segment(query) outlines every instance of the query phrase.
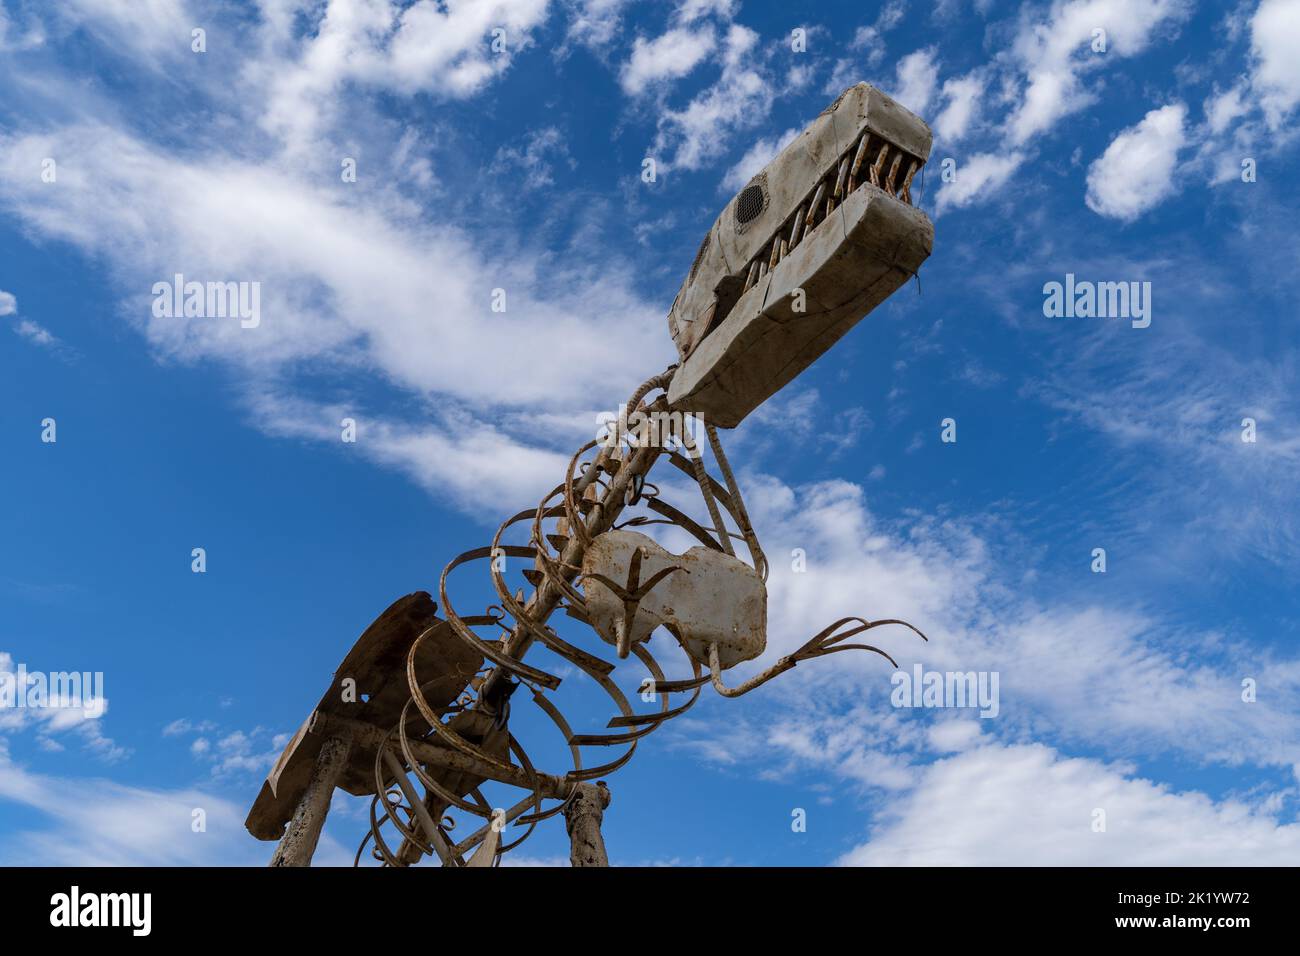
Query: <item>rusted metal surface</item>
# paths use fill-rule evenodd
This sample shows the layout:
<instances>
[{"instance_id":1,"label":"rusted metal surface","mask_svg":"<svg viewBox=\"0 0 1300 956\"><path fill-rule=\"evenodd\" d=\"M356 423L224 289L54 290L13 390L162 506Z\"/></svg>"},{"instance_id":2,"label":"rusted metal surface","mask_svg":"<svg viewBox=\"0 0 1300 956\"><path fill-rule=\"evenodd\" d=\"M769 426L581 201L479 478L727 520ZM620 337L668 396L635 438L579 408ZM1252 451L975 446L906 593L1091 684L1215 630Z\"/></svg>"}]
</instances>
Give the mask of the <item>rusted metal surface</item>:
<instances>
[{"instance_id":1,"label":"rusted metal surface","mask_svg":"<svg viewBox=\"0 0 1300 956\"><path fill-rule=\"evenodd\" d=\"M566 830L570 838L570 862L573 867L609 867L608 857L601 829L604 811L611 802L610 793L604 782L600 781L596 785L581 784L578 792L565 809Z\"/></svg>"},{"instance_id":2,"label":"rusted metal surface","mask_svg":"<svg viewBox=\"0 0 1300 956\"><path fill-rule=\"evenodd\" d=\"M352 748L352 739L346 731L334 730L323 741L315 757L307 785L297 804L283 836L269 865L273 867L304 867L310 865L329 809L334 789L338 784Z\"/></svg>"}]
</instances>

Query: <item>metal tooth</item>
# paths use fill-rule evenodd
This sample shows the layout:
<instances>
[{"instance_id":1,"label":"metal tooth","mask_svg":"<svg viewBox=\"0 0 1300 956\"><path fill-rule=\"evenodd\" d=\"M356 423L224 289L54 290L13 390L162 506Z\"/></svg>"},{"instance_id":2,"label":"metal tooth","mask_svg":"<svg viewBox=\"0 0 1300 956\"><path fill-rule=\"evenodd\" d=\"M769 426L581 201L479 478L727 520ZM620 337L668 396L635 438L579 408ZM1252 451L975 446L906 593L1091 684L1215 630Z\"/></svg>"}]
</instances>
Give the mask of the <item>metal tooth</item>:
<instances>
[{"instance_id":1,"label":"metal tooth","mask_svg":"<svg viewBox=\"0 0 1300 956\"><path fill-rule=\"evenodd\" d=\"M885 191L893 195L895 191L895 181L903 155L900 151L895 157L892 163L886 182Z\"/></svg>"},{"instance_id":2,"label":"metal tooth","mask_svg":"<svg viewBox=\"0 0 1300 956\"><path fill-rule=\"evenodd\" d=\"M751 263L743 291L747 291L756 283L758 276L759 264L757 260Z\"/></svg>"},{"instance_id":3,"label":"metal tooth","mask_svg":"<svg viewBox=\"0 0 1300 956\"><path fill-rule=\"evenodd\" d=\"M783 239L780 242L780 251L776 260L779 262L785 257L789 250L788 242Z\"/></svg>"},{"instance_id":4,"label":"metal tooth","mask_svg":"<svg viewBox=\"0 0 1300 956\"><path fill-rule=\"evenodd\" d=\"M775 267L779 259L779 239L774 237L772 243L767 265L769 270Z\"/></svg>"},{"instance_id":5,"label":"metal tooth","mask_svg":"<svg viewBox=\"0 0 1300 956\"><path fill-rule=\"evenodd\" d=\"M871 183L879 188L881 186L880 179L880 174L889 149L889 145L886 141L882 146L876 160L870 169L870 175Z\"/></svg>"},{"instance_id":6,"label":"metal tooth","mask_svg":"<svg viewBox=\"0 0 1300 956\"><path fill-rule=\"evenodd\" d=\"M825 189L825 181L819 184L809 207L806 219L806 224L810 229L814 224L814 218Z\"/></svg>"},{"instance_id":7,"label":"metal tooth","mask_svg":"<svg viewBox=\"0 0 1300 956\"><path fill-rule=\"evenodd\" d=\"M835 199L838 201L843 194L849 167L849 160L847 156L841 162L836 179L836 183L833 194Z\"/></svg>"},{"instance_id":8,"label":"metal tooth","mask_svg":"<svg viewBox=\"0 0 1300 956\"><path fill-rule=\"evenodd\" d=\"M764 277L768 271L768 267L766 262L759 262L759 277L760 279Z\"/></svg>"},{"instance_id":9,"label":"metal tooth","mask_svg":"<svg viewBox=\"0 0 1300 956\"><path fill-rule=\"evenodd\" d=\"M835 207L835 198L829 195L826 200L825 211L823 217L823 221L828 218Z\"/></svg>"},{"instance_id":10,"label":"metal tooth","mask_svg":"<svg viewBox=\"0 0 1300 956\"><path fill-rule=\"evenodd\" d=\"M909 167L903 182L901 190L901 197L905 203L911 204L910 185L917 171L921 168L921 163L909 160Z\"/></svg>"},{"instance_id":11,"label":"metal tooth","mask_svg":"<svg viewBox=\"0 0 1300 956\"><path fill-rule=\"evenodd\" d=\"M795 217L789 239L789 247L792 248L798 243L803 231L805 212L805 207L801 206Z\"/></svg>"},{"instance_id":12,"label":"metal tooth","mask_svg":"<svg viewBox=\"0 0 1300 956\"><path fill-rule=\"evenodd\" d=\"M850 166L847 190L850 194L856 189L860 182L858 176L870 136L869 132L862 135Z\"/></svg>"},{"instance_id":13,"label":"metal tooth","mask_svg":"<svg viewBox=\"0 0 1300 956\"><path fill-rule=\"evenodd\" d=\"M856 177L860 169L866 154L870 133L868 132L863 134L853 159L850 171L852 175Z\"/></svg>"}]
</instances>

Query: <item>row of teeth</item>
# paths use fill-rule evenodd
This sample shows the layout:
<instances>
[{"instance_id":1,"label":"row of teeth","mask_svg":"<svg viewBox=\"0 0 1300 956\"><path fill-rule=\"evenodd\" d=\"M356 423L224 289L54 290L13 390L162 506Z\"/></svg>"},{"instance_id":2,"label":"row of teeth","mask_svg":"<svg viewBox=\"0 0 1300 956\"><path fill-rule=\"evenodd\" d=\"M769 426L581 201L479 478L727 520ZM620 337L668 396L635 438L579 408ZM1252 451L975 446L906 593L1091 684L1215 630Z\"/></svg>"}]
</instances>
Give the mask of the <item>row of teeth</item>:
<instances>
[{"instance_id":1,"label":"row of teeth","mask_svg":"<svg viewBox=\"0 0 1300 956\"><path fill-rule=\"evenodd\" d=\"M911 205L910 184L923 163L877 135L866 130L843 156L836 170L820 182L794 215L779 227L771 239L750 263L743 291L747 291L780 262L807 235L816 229L844 199L865 181L906 203Z\"/></svg>"}]
</instances>

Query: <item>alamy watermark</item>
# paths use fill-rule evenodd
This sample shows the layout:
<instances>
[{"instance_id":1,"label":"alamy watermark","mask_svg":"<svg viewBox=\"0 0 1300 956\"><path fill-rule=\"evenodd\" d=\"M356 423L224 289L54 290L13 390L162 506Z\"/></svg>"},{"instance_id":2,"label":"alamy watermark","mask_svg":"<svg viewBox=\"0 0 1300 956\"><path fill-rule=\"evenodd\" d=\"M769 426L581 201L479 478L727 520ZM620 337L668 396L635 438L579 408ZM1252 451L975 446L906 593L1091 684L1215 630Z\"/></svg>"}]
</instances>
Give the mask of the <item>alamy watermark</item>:
<instances>
[{"instance_id":1,"label":"alamy watermark","mask_svg":"<svg viewBox=\"0 0 1300 956\"><path fill-rule=\"evenodd\" d=\"M1000 711L999 685L1000 672L951 672L925 671L918 662L911 673L903 670L896 671L891 677L893 688L890 699L893 706L899 708L980 708L979 717L984 718L995 718Z\"/></svg>"},{"instance_id":2,"label":"alamy watermark","mask_svg":"<svg viewBox=\"0 0 1300 956\"><path fill-rule=\"evenodd\" d=\"M117 927L130 928L134 937L148 936L151 931L152 895L147 892L116 893L102 892L83 892L74 884L67 893L55 893L50 900L51 910L49 920L52 927Z\"/></svg>"},{"instance_id":3,"label":"alamy watermark","mask_svg":"<svg viewBox=\"0 0 1300 956\"><path fill-rule=\"evenodd\" d=\"M29 672L22 663L13 671L0 671L0 709L80 709L86 718L98 718L104 713L105 701L103 692L104 676L102 672Z\"/></svg>"},{"instance_id":4,"label":"alamy watermark","mask_svg":"<svg viewBox=\"0 0 1300 956\"><path fill-rule=\"evenodd\" d=\"M684 448L694 455L698 455L702 444L706 439L704 418L701 414L676 411L644 411L637 409L629 413L625 404L621 404L617 413L601 412L596 415L598 428L596 439L599 444L610 449L626 446L630 448L659 447L675 450ZM682 436L689 438L689 444L682 442Z\"/></svg>"},{"instance_id":5,"label":"alamy watermark","mask_svg":"<svg viewBox=\"0 0 1300 956\"><path fill-rule=\"evenodd\" d=\"M154 283L151 290L154 297L152 313L156 318L198 317L203 318L240 318L241 327L246 329L257 328L260 324L260 281L186 281L182 273L176 273L171 282L161 281Z\"/></svg>"},{"instance_id":6,"label":"alamy watermark","mask_svg":"<svg viewBox=\"0 0 1300 956\"><path fill-rule=\"evenodd\" d=\"M1068 317L1128 318L1133 328L1148 328L1151 322L1151 281L1094 282L1085 280L1077 282L1073 273L1066 273L1065 282L1049 281L1043 285L1043 315L1050 318Z\"/></svg>"}]
</instances>

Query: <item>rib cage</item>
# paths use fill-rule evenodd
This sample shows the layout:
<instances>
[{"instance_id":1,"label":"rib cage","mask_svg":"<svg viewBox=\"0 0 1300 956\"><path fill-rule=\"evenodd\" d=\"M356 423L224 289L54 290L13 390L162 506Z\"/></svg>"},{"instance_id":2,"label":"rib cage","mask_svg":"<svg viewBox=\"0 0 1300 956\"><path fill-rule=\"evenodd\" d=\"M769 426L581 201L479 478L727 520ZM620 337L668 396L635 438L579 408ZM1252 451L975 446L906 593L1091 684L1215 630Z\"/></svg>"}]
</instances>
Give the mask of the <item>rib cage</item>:
<instances>
[{"instance_id":1,"label":"rib cage","mask_svg":"<svg viewBox=\"0 0 1300 956\"><path fill-rule=\"evenodd\" d=\"M662 704L657 712L637 713L610 675L615 665L565 641L545 622L556 609L583 620L584 598L574 584L583 551L595 536L610 528L658 523L677 525L709 548L733 552L732 537L746 542L752 564L766 579L767 563L714 430L708 428L709 438L726 485L706 473L702 457L649 446L620 456L594 441L585 444L572 458L564 480L532 510L517 513L499 527L490 545L460 554L443 569L439 587L442 610L455 633L482 654L488 666L455 704L446 708L431 708L416 681L413 663L419 646L432 629L419 636L409 652L407 675L411 697L376 758L370 827L357 850L355 864L373 839L372 858L387 866L407 866L425 855L436 855L449 865L463 865L462 857L488 836L489 823L458 844L450 838L454 822L443 813L447 807L490 821L494 810L477 787L462 799L422 766L411 748L415 741L451 747L516 777L521 767L531 783L529 794L504 813L504 822L528 826L523 835L496 852L515 847L531 834L536 824L561 812L574 790L543 810L544 783L520 742L510 734L507 744L520 763L513 766L456 732L446 719L483 709L504 674L531 690L533 699L565 738L574 762L564 781L589 781L613 772L630 760L640 739L692 706L711 677L689 654L693 678L669 682L657 660L643 644L631 649L645 667ZM594 679L612 700L619 713L608 722L609 734L575 734L561 712L545 695L559 687L562 679L524 663L521 656L536 640ZM703 488L715 528L705 528L669 503L644 476L662 456ZM450 574L462 565L485 560L499 601L480 615L461 615L454 609L449 592ZM526 601L521 590L513 593L494 557L530 558L534 565L521 573L534 590ZM667 408L662 396L649 406L642 401L649 392L667 387L669 372L650 379L633 395L627 407L644 411ZM626 750L613 760L585 767L581 748L624 746ZM528 545L506 544L506 532L527 525ZM403 842L396 850L384 839L384 826L391 823ZM438 836L432 840L421 835L420 818L430 820ZM423 802L414 797L411 775L427 790ZM631 506L647 511L617 524L619 517ZM673 707L672 695L690 693L685 701ZM725 511L736 531L727 530L721 516ZM410 733L413 721L429 730ZM490 628L491 639L479 634Z\"/></svg>"}]
</instances>

